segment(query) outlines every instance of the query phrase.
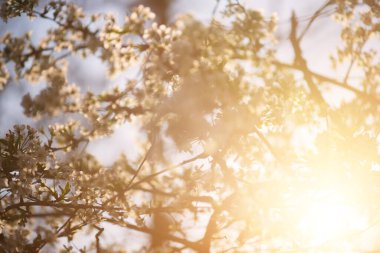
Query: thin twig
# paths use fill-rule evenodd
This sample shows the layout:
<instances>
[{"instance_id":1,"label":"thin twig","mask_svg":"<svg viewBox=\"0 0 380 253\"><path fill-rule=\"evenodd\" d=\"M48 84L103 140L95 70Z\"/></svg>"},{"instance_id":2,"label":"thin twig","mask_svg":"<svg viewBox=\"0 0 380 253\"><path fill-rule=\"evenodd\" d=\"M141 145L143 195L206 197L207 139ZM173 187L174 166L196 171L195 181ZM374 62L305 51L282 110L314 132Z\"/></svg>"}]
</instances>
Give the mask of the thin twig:
<instances>
[{"instance_id":1,"label":"thin twig","mask_svg":"<svg viewBox=\"0 0 380 253\"><path fill-rule=\"evenodd\" d=\"M379 104L380 102L380 98L379 98L374 95L365 93L365 92L358 89L347 83L344 83L333 78L308 70L308 73L320 81L332 84L344 89L348 90L354 93L358 96L369 101L374 104ZM293 64L285 63L279 61L275 61L274 64L280 67L298 70L302 72L302 68L299 66Z\"/></svg>"},{"instance_id":2,"label":"thin twig","mask_svg":"<svg viewBox=\"0 0 380 253\"><path fill-rule=\"evenodd\" d=\"M166 169L164 169L155 173L152 174L144 178L130 186L131 189L144 182L147 182L151 180L157 176L179 167L197 160L201 158L206 158L208 155L204 153L200 153L202 154L197 155L194 157L183 161Z\"/></svg>"},{"instance_id":3,"label":"thin twig","mask_svg":"<svg viewBox=\"0 0 380 253\"><path fill-rule=\"evenodd\" d=\"M222 0L216 0L216 3L214 7L212 12L212 16L211 20L213 20L216 14L218 8L221 1Z\"/></svg>"},{"instance_id":4,"label":"thin twig","mask_svg":"<svg viewBox=\"0 0 380 253\"><path fill-rule=\"evenodd\" d=\"M152 235L154 235L159 232L144 226L139 226L132 224L128 223L123 220L118 219L106 218L105 221L114 224L120 225L126 228L141 232ZM170 234L166 234L165 236L166 238L165 239L178 243L182 244L187 247L195 250L198 252L202 252L201 250L201 246L198 242L194 242L175 236Z\"/></svg>"},{"instance_id":5,"label":"thin twig","mask_svg":"<svg viewBox=\"0 0 380 253\"><path fill-rule=\"evenodd\" d=\"M67 223L68 225L69 223L73 218L76 212L75 210L71 215L62 226L57 229L57 233L59 233L62 229L66 227Z\"/></svg>"},{"instance_id":6,"label":"thin twig","mask_svg":"<svg viewBox=\"0 0 380 253\"><path fill-rule=\"evenodd\" d=\"M332 2L333 1L329 0L323 5L313 14L305 28L302 32L300 36L299 35L298 39L300 42L304 36L307 32L313 23L323 12L328 6L332 4Z\"/></svg>"},{"instance_id":7,"label":"thin twig","mask_svg":"<svg viewBox=\"0 0 380 253\"><path fill-rule=\"evenodd\" d=\"M100 238L100 237L104 230L105 229L96 225L93 225L98 231L95 236L96 240L96 253L101 253Z\"/></svg>"},{"instance_id":8,"label":"thin twig","mask_svg":"<svg viewBox=\"0 0 380 253\"><path fill-rule=\"evenodd\" d=\"M156 138L154 135L152 143L150 147L146 153L143 159L139 165L135 173L127 185L126 189L128 190L133 183L135 179L138 175L142 168L144 164L148 158L152 151L155 143Z\"/></svg>"},{"instance_id":9,"label":"thin twig","mask_svg":"<svg viewBox=\"0 0 380 253\"><path fill-rule=\"evenodd\" d=\"M282 161L281 157L279 156L277 152L267 139L260 131L255 125L254 130L255 134L256 133L259 138L260 139L262 140L274 157L280 162Z\"/></svg>"},{"instance_id":10,"label":"thin twig","mask_svg":"<svg viewBox=\"0 0 380 253\"><path fill-rule=\"evenodd\" d=\"M120 208L114 208L103 206L99 206L87 204L64 203L53 202L49 201L36 201L34 202L22 202L8 206L3 213L5 213L13 209L17 209L21 207L42 206L60 208L82 209L91 209L107 211L122 211L122 209Z\"/></svg>"}]
</instances>

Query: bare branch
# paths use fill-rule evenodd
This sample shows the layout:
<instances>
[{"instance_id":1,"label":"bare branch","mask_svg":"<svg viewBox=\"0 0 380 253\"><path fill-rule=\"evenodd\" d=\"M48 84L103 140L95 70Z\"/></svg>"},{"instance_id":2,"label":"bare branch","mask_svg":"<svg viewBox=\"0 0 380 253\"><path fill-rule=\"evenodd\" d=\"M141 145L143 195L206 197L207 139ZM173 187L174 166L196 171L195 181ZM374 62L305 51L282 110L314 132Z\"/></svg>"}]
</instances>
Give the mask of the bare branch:
<instances>
[{"instance_id":1,"label":"bare branch","mask_svg":"<svg viewBox=\"0 0 380 253\"><path fill-rule=\"evenodd\" d=\"M302 54L302 52L299 39L297 39L297 31L298 23L296 15L294 11L292 12L291 23L291 29L289 38L294 52L294 65L299 67L299 68L303 73L306 81L310 90L312 98L317 102L325 106L325 102L321 93L314 82L312 76L309 72L307 65L307 63Z\"/></svg>"}]
</instances>

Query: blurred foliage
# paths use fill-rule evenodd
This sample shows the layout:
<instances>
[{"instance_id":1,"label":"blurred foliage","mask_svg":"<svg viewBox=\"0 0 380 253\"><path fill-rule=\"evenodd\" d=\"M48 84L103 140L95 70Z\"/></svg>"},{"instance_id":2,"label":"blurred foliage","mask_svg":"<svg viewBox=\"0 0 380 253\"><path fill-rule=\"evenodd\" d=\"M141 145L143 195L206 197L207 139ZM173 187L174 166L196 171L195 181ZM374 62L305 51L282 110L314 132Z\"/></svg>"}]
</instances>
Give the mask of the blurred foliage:
<instances>
[{"instance_id":1,"label":"blurred foliage","mask_svg":"<svg viewBox=\"0 0 380 253\"><path fill-rule=\"evenodd\" d=\"M49 1L43 4L36 1L7 0L1 3L1 17L4 23L17 16L26 15L33 19L44 19L51 22L51 27L38 43L32 42L30 33L17 37L8 32L0 40L0 88L6 88L15 78L47 85L37 95L25 94L21 102L25 115L41 122L46 119L56 119L57 123L36 128L18 124L0 139L0 252L7 252L81 252L124 252L125 245L110 245L101 237L107 232L106 223L152 236L151 245L141 245L139 252L253 252L265 246L269 251L309 251L307 243L295 231L294 216L299 215L296 191L313 194L322 185L337 185L348 188L362 204L360 210L376 217L379 204L379 165L378 140L380 121L380 60L379 56L380 6L378 1L360 0L330 0L312 15L305 24L300 24L293 13L289 38L295 61L288 64L277 59L276 16L268 18L258 11L246 8L238 2L230 0L219 19L209 23L200 22L187 14L168 24L166 13L161 9L159 24L155 22L155 14L147 7L135 6L120 23L114 15L101 13L88 15L78 6L68 1ZM330 10L332 21L341 24L340 43L331 56L332 67L347 68L343 81L312 71L308 66L300 45L312 25L325 10ZM95 139L111 135L116 126L132 121L149 138L139 146L131 147L139 152L138 162L123 155L110 166L105 166L86 150L87 144ZM80 85L70 83L67 77L70 56L97 57L106 65L109 78L120 76L132 67L139 66L139 74L124 83L99 93L80 90ZM333 107L326 95L327 87L334 86L350 91L355 95ZM85 233L93 242L88 248L76 249L71 242ZM174 166L170 161L185 153L187 158ZM300 129L308 129L308 136L300 136ZM168 139L174 147L168 155ZM299 149L295 142L308 144ZM360 76L352 78L353 71Z\"/></svg>"}]
</instances>

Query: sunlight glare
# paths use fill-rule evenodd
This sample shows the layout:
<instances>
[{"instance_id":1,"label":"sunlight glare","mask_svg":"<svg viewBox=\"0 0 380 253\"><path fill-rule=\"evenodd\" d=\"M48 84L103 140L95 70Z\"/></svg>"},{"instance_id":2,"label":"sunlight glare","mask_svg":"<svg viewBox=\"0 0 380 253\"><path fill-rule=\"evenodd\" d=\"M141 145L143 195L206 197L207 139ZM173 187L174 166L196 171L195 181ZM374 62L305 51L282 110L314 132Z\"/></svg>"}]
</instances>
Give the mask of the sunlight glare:
<instances>
[{"instance_id":1,"label":"sunlight glare","mask_svg":"<svg viewBox=\"0 0 380 253\"><path fill-rule=\"evenodd\" d=\"M304 207L304 212L299 221L298 228L302 235L302 239L308 242L309 246L321 246L338 242L347 246L346 241L350 241L350 237L360 230L363 230L367 227L368 223L365 216L360 213L360 211L355 204L352 199L348 199L344 193L336 190L322 190L317 193L314 200Z\"/></svg>"}]
</instances>

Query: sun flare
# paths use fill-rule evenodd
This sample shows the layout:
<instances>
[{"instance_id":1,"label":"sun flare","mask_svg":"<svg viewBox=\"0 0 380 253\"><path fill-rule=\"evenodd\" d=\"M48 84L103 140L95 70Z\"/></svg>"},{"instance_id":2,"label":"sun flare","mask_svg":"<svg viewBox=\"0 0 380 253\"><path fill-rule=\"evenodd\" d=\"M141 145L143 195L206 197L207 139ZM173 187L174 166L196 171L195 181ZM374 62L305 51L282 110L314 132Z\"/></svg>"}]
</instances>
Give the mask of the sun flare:
<instances>
[{"instance_id":1,"label":"sun flare","mask_svg":"<svg viewBox=\"0 0 380 253\"><path fill-rule=\"evenodd\" d=\"M315 194L314 199L303 207L304 212L301 214L297 230L302 233L302 239L309 243L307 245L318 247L334 243L346 247L348 246L346 242L356 233L364 229L369 225L365 215L361 213L358 205L343 192L340 192L336 190L321 190Z\"/></svg>"}]
</instances>

